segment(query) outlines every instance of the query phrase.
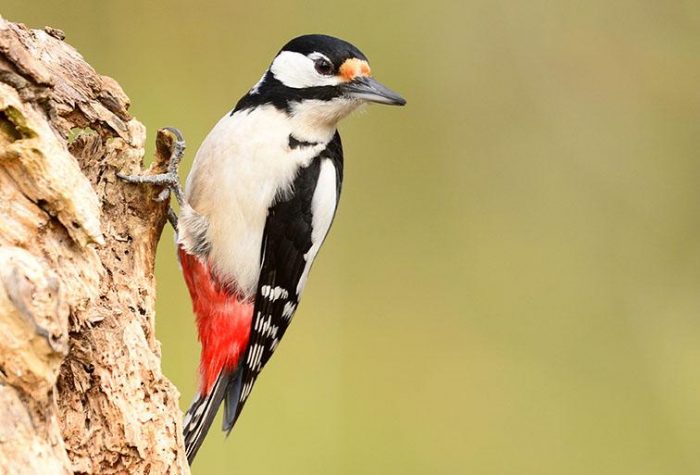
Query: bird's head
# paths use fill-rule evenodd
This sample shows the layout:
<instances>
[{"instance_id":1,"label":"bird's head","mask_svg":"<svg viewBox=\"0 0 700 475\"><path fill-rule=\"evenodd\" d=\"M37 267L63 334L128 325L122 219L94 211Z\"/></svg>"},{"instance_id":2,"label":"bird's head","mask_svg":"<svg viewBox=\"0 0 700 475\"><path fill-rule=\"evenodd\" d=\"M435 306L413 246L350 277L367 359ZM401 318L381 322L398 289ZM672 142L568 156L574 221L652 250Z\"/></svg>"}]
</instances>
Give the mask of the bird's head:
<instances>
[{"instance_id":1,"label":"bird's head","mask_svg":"<svg viewBox=\"0 0 700 475\"><path fill-rule=\"evenodd\" d=\"M367 58L360 50L348 42L327 35L313 34L298 37L288 42L279 52L261 79L241 101L236 108L266 104L272 104L277 108L286 110L292 117L302 115L313 121L335 125L338 121L365 103L376 103L392 105L403 105L407 102L402 97L373 78Z\"/></svg>"}]
</instances>

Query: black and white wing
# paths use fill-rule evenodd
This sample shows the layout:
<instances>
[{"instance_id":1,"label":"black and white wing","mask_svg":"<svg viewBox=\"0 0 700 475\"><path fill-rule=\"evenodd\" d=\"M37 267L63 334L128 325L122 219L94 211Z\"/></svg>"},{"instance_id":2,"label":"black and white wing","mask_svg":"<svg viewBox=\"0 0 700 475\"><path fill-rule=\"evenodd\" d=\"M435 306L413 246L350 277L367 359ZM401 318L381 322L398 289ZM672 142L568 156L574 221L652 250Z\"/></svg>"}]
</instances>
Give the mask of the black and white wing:
<instances>
[{"instance_id":1,"label":"black and white wing","mask_svg":"<svg viewBox=\"0 0 700 475\"><path fill-rule=\"evenodd\" d=\"M300 169L294 181L291 195L273 205L268 212L261 252L261 268L248 347L239 367L238 383L231 386L225 400L224 430L230 431L239 415L251 391L257 377L278 345L286 330L296 309L312 263L329 229L335 213L342 183L342 148L339 135L336 133L332 141L307 167Z\"/></svg>"}]
</instances>

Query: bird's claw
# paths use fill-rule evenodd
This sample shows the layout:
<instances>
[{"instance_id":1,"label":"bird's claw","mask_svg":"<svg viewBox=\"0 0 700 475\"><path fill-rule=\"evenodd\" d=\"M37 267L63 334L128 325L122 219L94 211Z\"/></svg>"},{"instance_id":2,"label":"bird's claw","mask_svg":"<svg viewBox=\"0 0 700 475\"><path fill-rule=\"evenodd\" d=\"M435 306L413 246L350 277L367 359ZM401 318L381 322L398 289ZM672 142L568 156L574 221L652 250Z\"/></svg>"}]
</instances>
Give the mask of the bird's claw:
<instances>
[{"instance_id":1,"label":"bird's claw","mask_svg":"<svg viewBox=\"0 0 700 475\"><path fill-rule=\"evenodd\" d=\"M117 177L129 183L136 184L147 184L164 187L163 189L154 200L158 202L162 202L168 200L172 191L179 205L182 206L185 202L184 194L180 185L179 172L179 165L185 150L185 142L179 130L172 127L163 128L175 136L170 146L170 156L168 162L166 173L151 175L127 175L117 171ZM168 213L168 219L177 230L177 217L170 207Z\"/></svg>"}]
</instances>

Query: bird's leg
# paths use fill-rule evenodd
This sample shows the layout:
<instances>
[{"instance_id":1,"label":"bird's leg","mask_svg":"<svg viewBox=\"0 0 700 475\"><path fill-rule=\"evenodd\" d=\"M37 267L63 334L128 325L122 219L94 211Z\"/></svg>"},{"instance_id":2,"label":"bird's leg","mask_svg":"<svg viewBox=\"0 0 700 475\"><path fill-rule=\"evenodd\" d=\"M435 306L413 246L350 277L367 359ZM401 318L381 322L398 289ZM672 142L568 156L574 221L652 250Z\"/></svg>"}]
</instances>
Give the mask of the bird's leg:
<instances>
[{"instance_id":1,"label":"bird's leg","mask_svg":"<svg viewBox=\"0 0 700 475\"><path fill-rule=\"evenodd\" d=\"M174 135L169 148L169 158L166 173L150 175L126 175L118 172L117 176L127 182L135 184L150 184L164 187L163 191L157 196L156 201L163 201L169 198L171 190L174 195L177 202L180 207L185 203L185 199L183 191L180 184L179 173L179 165L185 150L185 142L179 130L172 127L167 127L162 129ZM169 205L168 212L168 219L172 226L177 231L178 218L174 210Z\"/></svg>"}]
</instances>

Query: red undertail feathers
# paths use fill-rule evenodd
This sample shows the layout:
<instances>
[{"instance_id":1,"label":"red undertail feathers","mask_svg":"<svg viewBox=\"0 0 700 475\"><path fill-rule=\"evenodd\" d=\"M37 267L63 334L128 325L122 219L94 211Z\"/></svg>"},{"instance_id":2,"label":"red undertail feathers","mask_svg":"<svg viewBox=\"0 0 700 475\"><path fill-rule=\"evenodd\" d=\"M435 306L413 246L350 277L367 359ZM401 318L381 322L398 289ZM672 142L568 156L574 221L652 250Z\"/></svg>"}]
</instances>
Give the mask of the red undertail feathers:
<instances>
[{"instance_id":1,"label":"red undertail feathers","mask_svg":"<svg viewBox=\"0 0 700 475\"><path fill-rule=\"evenodd\" d=\"M192 301L202 348L200 363L201 384L200 389L201 394L205 395L209 393L222 370L230 372L235 370L248 345L253 309L253 302L243 298L220 283L211 272L209 266L196 257L179 248L179 255L183 273Z\"/></svg>"}]
</instances>

